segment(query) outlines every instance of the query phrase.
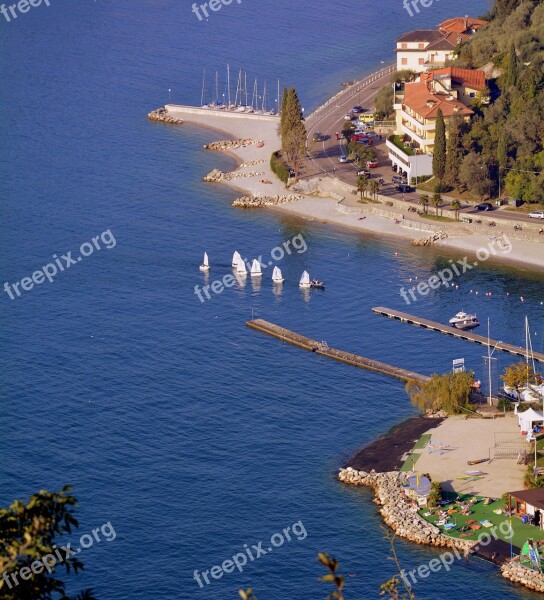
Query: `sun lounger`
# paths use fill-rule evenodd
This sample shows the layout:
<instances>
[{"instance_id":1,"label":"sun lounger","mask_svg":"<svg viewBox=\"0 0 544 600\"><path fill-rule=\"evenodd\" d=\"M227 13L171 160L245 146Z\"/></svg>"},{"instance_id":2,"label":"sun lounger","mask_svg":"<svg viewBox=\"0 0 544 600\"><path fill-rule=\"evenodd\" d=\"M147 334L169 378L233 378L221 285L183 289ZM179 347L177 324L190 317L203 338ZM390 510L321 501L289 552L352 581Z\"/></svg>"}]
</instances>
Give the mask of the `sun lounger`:
<instances>
[{"instance_id":1,"label":"sun lounger","mask_svg":"<svg viewBox=\"0 0 544 600\"><path fill-rule=\"evenodd\" d=\"M480 521L480 522L483 526L487 528L492 527L493 527L493 523L488 520L483 520L485 521Z\"/></svg>"}]
</instances>

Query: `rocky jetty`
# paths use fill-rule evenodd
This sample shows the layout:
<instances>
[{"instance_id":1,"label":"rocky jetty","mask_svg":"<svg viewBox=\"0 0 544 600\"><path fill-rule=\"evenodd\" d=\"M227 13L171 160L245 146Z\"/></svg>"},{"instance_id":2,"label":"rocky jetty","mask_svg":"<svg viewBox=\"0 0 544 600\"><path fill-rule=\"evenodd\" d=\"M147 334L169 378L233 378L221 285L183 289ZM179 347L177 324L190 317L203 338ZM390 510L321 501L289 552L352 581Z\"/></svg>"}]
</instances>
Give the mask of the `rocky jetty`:
<instances>
[{"instance_id":1,"label":"rocky jetty","mask_svg":"<svg viewBox=\"0 0 544 600\"><path fill-rule=\"evenodd\" d=\"M283 204L296 201L302 198L302 196L288 195L277 195L273 196L243 196L234 200L231 206L246 208L257 208L282 205Z\"/></svg>"},{"instance_id":2,"label":"rocky jetty","mask_svg":"<svg viewBox=\"0 0 544 600\"><path fill-rule=\"evenodd\" d=\"M221 181L225 178L225 173L222 171L218 169L214 169L209 173L205 176L203 177L203 181L208 182L212 182L212 183Z\"/></svg>"},{"instance_id":3,"label":"rocky jetty","mask_svg":"<svg viewBox=\"0 0 544 600\"><path fill-rule=\"evenodd\" d=\"M165 108L159 108L149 113L148 116L149 119L155 121L159 121L167 123L176 124L182 124L184 120L174 118L170 116Z\"/></svg>"},{"instance_id":4,"label":"rocky jetty","mask_svg":"<svg viewBox=\"0 0 544 600\"><path fill-rule=\"evenodd\" d=\"M468 552L475 543L474 541L460 540L443 535L438 528L426 521L417 513L417 509L405 495L401 480L402 474L398 472L374 473L368 473L364 471L357 471L348 467L339 471L338 479L344 483L372 487L376 497L375 502L381 506L380 512L386 524L394 530L397 536L405 538L415 543L435 546L456 548L462 552Z\"/></svg>"},{"instance_id":5,"label":"rocky jetty","mask_svg":"<svg viewBox=\"0 0 544 600\"><path fill-rule=\"evenodd\" d=\"M252 160L241 164L239 167L241 169L245 167L252 166L253 166L264 163L266 161L263 159L255 159L257 160Z\"/></svg>"},{"instance_id":6,"label":"rocky jetty","mask_svg":"<svg viewBox=\"0 0 544 600\"><path fill-rule=\"evenodd\" d=\"M446 232L442 231L434 234L426 238L420 238L412 240L411 245L416 246L430 246L434 245L434 243L447 237Z\"/></svg>"},{"instance_id":7,"label":"rocky jetty","mask_svg":"<svg viewBox=\"0 0 544 600\"><path fill-rule=\"evenodd\" d=\"M236 149L246 147L246 146L257 145L257 146L264 145L264 141L249 139L238 139L236 140L232 140L218 141L212 142L203 146L204 150L209 150L222 151L230 149Z\"/></svg>"},{"instance_id":8,"label":"rocky jetty","mask_svg":"<svg viewBox=\"0 0 544 600\"><path fill-rule=\"evenodd\" d=\"M224 177L225 180L235 180L245 178L256 177L265 175L264 171L260 171L246 172L237 171L225 174Z\"/></svg>"},{"instance_id":9,"label":"rocky jetty","mask_svg":"<svg viewBox=\"0 0 544 600\"><path fill-rule=\"evenodd\" d=\"M514 557L516 558L506 561L501 567L501 575L512 582L520 584L532 590L539 592L544 592L544 576L541 574L523 567L519 562L519 557Z\"/></svg>"}]
</instances>

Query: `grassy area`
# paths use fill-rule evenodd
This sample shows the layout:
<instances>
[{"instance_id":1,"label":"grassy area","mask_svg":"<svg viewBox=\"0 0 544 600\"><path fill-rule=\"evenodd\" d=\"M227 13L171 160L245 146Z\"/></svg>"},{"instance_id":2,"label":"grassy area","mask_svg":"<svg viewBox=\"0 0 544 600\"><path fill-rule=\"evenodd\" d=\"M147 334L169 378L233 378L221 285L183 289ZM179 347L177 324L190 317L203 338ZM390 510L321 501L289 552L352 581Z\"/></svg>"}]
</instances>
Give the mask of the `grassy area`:
<instances>
[{"instance_id":1,"label":"grassy area","mask_svg":"<svg viewBox=\"0 0 544 600\"><path fill-rule=\"evenodd\" d=\"M403 464L400 469L401 472L413 471L413 465L415 465L421 456L421 454L420 453L412 452L410 455Z\"/></svg>"},{"instance_id":2,"label":"grassy area","mask_svg":"<svg viewBox=\"0 0 544 600\"><path fill-rule=\"evenodd\" d=\"M418 449L422 449L426 447L428 443L431 439L431 434L423 434L419 440L416 443L413 450Z\"/></svg>"},{"instance_id":3,"label":"grassy area","mask_svg":"<svg viewBox=\"0 0 544 600\"><path fill-rule=\"evenodd\" d=\"M491 527L484 527L480 521L490 521L496 528L497 537L507 542L511 541L501 531L498 526L506 520L510 521L510 517L503 514L498 514L494 511L504 509L504 503L502 499L495 500L486 505L483 503L486 498L464 494L453 494L443 493L444 499L450 499L451 503L440 508L440 510L459 510L451 515L447 522L455 524L455 528L446 531L442 526L438 526L442 532L449 536L469 540L477 540L478 536L486 532L491 533ZM523 524L518 517L512 516L511 523L514 534L512 538L513 545L521 548L528 538L539 540L544 540L544 532L537 527ZM439 520L438 509L431 509L423 508L418 513L425 519L434 524ZM471 505L469 516L460 513L460 504L466 503L470 498L476 498L477 502ZM481 525L480 529L473 531L467 523L469 520L476 521L476 525ZM462 531L463 526L469 529L466 531ZM461 498L458 502L454 502L455 498ZM427 515L428 511L433 514ZM502 529L506 530L504 524Z\"/></svg>"},{"instance_id":4,"label":"grassy area","mask_svg":"<svg viewBox=\"0 0 544 600\"><path fill-rule=\"evenodd\" d=\"M397 135L393 135L388 138L390 142L391 142L397 146L403 153L410 156L415 155L415 151L412 148L405 146L401 139L402 136Z\"/></svg>"},{"instance_id":5,"label":"grassy area","mask_svg":"<svg viewBox=\"0 0 544 600\"><path fill-rule=\"evenodd\" d=\"M447 196L450 198L457 199L463 204L472 204L479 203L482 201L480 197L467 191L459 194L456 190L452 190L446 193L443 193L443 196ZM433 178L433 179L426 181L422 183L418 183L417 188L418 192L434 194L437 180Z\"/></svg>"},{"instance_id":6,"label":"grassy area","mask_svg":"<svg viewBox=\"0 0 544 600\"><path fill-rule=\"evenodd\" d=\"M509 206L504 206L501 210L505 210L514 214L527 214L534 211L539 210L544 210L544 202L538 203L526 203L519 207Z\"/></svg>"},{"instance_id":7,"label":"grassy area","mask_svg":"<svg viewBox=\"0 0 544 600\"><path fill-rule=\"evenodd\" d=\"M451 218L433 214L428 213L426 214L421 214L420 217L423 218L436 221L445 222L456 222L456 220Z\"/></svg>"}]
</instances>

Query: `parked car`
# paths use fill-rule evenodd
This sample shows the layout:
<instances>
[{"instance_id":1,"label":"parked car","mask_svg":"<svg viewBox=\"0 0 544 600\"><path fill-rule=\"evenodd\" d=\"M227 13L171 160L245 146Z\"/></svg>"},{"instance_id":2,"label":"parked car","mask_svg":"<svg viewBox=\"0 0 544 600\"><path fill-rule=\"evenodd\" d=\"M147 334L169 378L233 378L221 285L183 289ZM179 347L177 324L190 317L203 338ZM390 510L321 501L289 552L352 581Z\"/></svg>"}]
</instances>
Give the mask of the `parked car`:
<instances>
[{"instance_id":1,"label":"parked car","mask_svg":"<svg viewBox=\"0 0 544 600\"><path fill-rule=\"evenodd\" d=\"M377 168L379 165L378 161L367 161L366 164L367 168Z\"/></svg>"},{"instance_id":2,"label":"parked car","mask_svg":"<svg viewBox=\"0 0 544 600\"><path fill-rule=\"evenodd\" d=\"M407 179L401 176L396 175L392 177L392 183L397 184L407 184Z\"/></svg>"},{"instance_id":3,"label":"parked car","mask_svg":"<svg viewBox=\"0 0 544 600\"><path fill-rule=\"evenodd\" d=\"M532 211L529 215L528 214L529 218L533 218L544 219L544 211L540 211L538 210L536 211Z\"/></svg>"},{"instance_id":4,"label":"parked car","mask_svg":"<svg viewBox=\"0 0 544 600\"><path fill-rule=\"evenodd\" d=\"M347 163L349 162L347 157L343 155L342 155L338 157L338 162L341 163Z\"/></svg>"},{"instance_id":5,"label":"parked car","mask_svg":"<svg viewBox=\"0 0 544 600\"><path fill-rule=\"evenodd\" d=\"M358 114L362 112L362 107L358 105L357 105L353 107L352 111L354 114Z\"/></svg>"},{"instance_id":6,"label":"parked car","mask_svg":"<svg viewBox=\"0 0 544 600\"><path fill-rule=\"evenodd\" d=\"M369 171L362 169L361 169L357 171L357 176L364 176L370 178L371 174Z\"/></svg>"},{"instance_id":7,"label":"parked car","mask_svg":"<svg viewBox=\"0 0 544 600\"><path fill-rule=\"evenodd\" d=\"M313 134L313 138L312 138L314 142L319 142L322 140L322 136L321 132L317 131Z\"/></svg>"},{"instance_id":8,"label":"parked car","mask_svg":"<svg viewBox=\"0 0 544 600\"><path fill-rule=\"evenodd\" d=\"M366 146L368 146L372 144L371 140L369 140L366 138L362 138L357 140L357 143Z\"/></svg>"},{"instance_id":9,"label":"parked car","mask_svg":"<svg viewBox=\"0 0 544 600\"><path fill-rule=\"evenodd\" d=\"M356 141L364 139L367 136L363 133L360 133L354 132L352 136L352 140Z\"/></svg>"},{"instance_id":10,"label":"parked car","mask_svg":"<svg viewBox=\"0 0 544 600\"><path fill-rule=\"evenodd\" d=\"M352 114L350 113L346 113L344 116L344 120L348 121L352 120Z\"/></svg>"},{"instance_id":11,"label":"parked car","mask_svg":"<svg viewBox=\"0 0 544 600\"><path fill-rule=\"evenodd\" d=\"M292 168L289 168L289 177L295 177L296 173L295 172Z\"/></svg>"},{"instance_id":12,"label":"parked car","mask_svg":"<svg viewBox=\"0 0 544 600\"><path fill-rule=\"evenodd\" d=\"M487 202L476 205L476 209L479 211L492 211L494 208L492 204Z\"/></svg>"},{"instance_id":13,"label":"parked car","mask_svg":"<svg viewBox=\"0 0 544 600\"><path fill-rule=\"evenodd\" d=\"M403 193L409 193L413 191L413 189L410 185L403 183L398 185L397 184L396 189L397 191Z\"/></svg>"}]
</instances>

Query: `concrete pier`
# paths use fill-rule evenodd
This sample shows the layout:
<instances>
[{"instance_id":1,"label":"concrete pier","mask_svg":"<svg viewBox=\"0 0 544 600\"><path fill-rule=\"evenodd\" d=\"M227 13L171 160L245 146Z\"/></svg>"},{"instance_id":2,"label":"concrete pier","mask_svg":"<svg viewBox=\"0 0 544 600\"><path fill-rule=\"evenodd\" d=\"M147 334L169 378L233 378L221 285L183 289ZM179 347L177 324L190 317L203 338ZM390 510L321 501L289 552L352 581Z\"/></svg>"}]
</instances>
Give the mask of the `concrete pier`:
<instances>
[{"instance_id":1,"label":"concrete pier","mask_svg":"<svg viewBox=\"0 0 544 600\"><path fill-rule=\"evenodd\" d=\"M320 355L364 369L391 376L404 381L413 380L424 382L431 379L427 376L407 370L351 353L328 347L326 343L317 341L261 319L246 321L246 325L251 328L291 344L308 351L314 352Z\"/></svg>"},{"instance_id":2,"label":"concrete pier","mask_svg":"<svg viewBox=\"0 0 544 600\"><path fill-rule=\"evenodd\" d=\"M412 315L397 310L384 307L376 307L372 309L373 312L389 318L393 318L402 322L449 335L461 339L483 345L490 345L498 350L522 357L526 357L526 351L524 348L492 339L488 341L487 337L476 334L469 331L464 331L450 326ZM544 363L544 353L533 352L532 355L536 361Z\"/></svg>"}]
</instances>

